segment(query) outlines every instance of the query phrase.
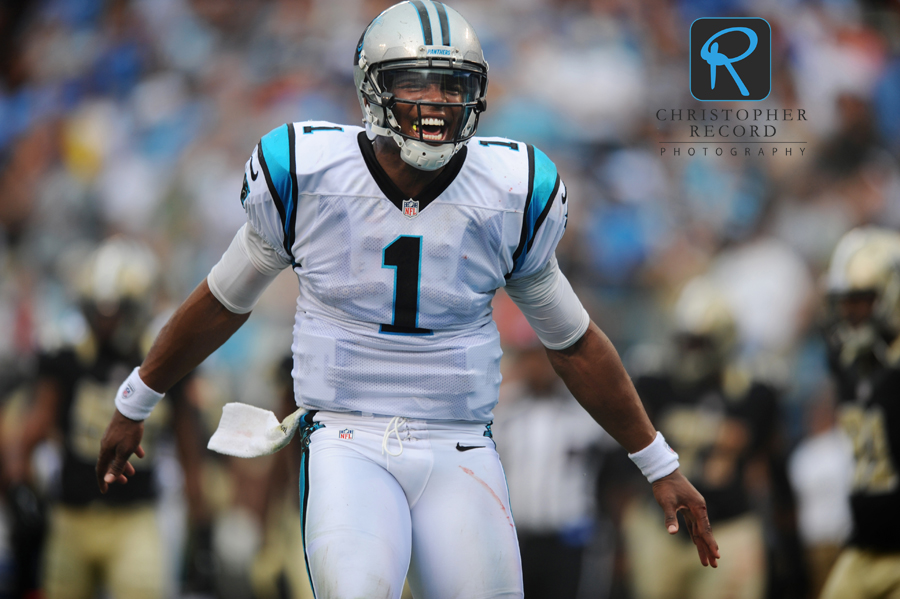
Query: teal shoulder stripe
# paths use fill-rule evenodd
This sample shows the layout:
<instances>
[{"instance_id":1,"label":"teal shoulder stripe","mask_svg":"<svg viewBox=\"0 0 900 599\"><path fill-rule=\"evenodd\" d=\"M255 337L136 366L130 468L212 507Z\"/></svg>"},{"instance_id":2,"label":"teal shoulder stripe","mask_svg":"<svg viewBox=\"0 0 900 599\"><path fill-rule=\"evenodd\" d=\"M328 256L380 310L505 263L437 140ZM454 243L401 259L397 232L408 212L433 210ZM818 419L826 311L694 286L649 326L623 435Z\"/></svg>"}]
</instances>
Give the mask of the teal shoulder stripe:
<instances>
[{"instance_id":1,"label":"teal shoulder stripe","mask_svg":"<svg viewBox=\"0 0 900 599\"><path fill-rule=\"evenodd\" d=\"M525 261L539 226L543 221L542 215L546 216L545 210L552 200L558 179L556 166L540 149L527 145L529 161L529 186L530 194L526 201L525 212L523 216L523 223L522 238L514 260L513 272L519 270Z\"/></svg>"},{"instance_id":2,"label":"teal shoulder stripe","mask_svg":"<svg viewBox=\"0 0 900 599\"><path fill-rule=\"evenodd\" d=\"M260 143L274 191L278 196L274 199L285 205L291 197L292 187L290 172L289 123L273 130L262 138Z\"/></svg>"},{"instance_id":3,"label":"teal shoulder stripe","mask_svg":"<svg viewBox=\"0 0 900 599\"><path fill-rule=\"evenodd\" d=\"M534 148L534 185L530 213L534 220L532 222L536 224L538 216L543 212L545 207L552 198L552 193L556 184L558 173L555 165L539 148ZM533 227L530 231L529 239L533 238L535 231Z\"/></svg>"},{"instance_id":4,"label":"teal shoulder stripe","mask_svg":"<svg viewBox=\"0 0 900 599\"><path fill-rule=\"evenodd\" d=\"M543 209L539 215L534 228L534 233L527 245L527 251L530 251L539 230L542 224L546 219L549 213L558 191L561 183L560 177L557 175L553 188L549 196L549 200L545 204Z\"/></svg>"},{"instance_id":5,"label":"teal shoulder stripe","mask_svg":"<svg viewBox=\"0 0 900 599\"><path fill-rule=\"evenodd\" d=\"M293 242L293 227L295 223L296 213L297 190L295 181L294 146L295 139L293 125L289 123L275 129L263 137L260 142L260 153L265 159L260 161L266 176L266 180L281 217L284 234L284 246L286 251L290 256Z\"/></svg>"}]
</instances>

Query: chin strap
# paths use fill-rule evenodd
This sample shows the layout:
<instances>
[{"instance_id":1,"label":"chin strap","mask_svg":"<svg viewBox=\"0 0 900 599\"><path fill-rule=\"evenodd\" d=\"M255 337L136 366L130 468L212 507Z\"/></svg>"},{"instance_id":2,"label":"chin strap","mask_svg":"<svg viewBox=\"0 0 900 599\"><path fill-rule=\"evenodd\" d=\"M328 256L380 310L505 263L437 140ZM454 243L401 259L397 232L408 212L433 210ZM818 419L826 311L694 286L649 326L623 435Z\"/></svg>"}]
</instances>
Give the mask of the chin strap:
<instances>
[{"instance_id":1,"label":"chin strap","mask_svg":"<svg viewBox=\"0 0 900 599\"><path fill-rule=\"evenodd\" d=\"M433 171L447 164L452 157L463 144L443 144L439 146L432 146L419 141L407 140L397 135L394 140L399 139L401 158L407 163L416 168L427 171Z\"/></svg>"},{"instance_id":2,"label":"chin strap","mask_svg":"<svg viewBox=\"0 0 900 599\"><path fill-rule=\"evenodd\" d=\"M416 140L406 139L391 129L375 125L375 116L367 106L366 132L369 139L374 139L374 136L379 135L393 139L400 149L401 159L415 168L426 171L433 171L446 165L459 149L464 146L466 142L455 144L449 143L435 146Z\"/></svg>"}]
</instances>

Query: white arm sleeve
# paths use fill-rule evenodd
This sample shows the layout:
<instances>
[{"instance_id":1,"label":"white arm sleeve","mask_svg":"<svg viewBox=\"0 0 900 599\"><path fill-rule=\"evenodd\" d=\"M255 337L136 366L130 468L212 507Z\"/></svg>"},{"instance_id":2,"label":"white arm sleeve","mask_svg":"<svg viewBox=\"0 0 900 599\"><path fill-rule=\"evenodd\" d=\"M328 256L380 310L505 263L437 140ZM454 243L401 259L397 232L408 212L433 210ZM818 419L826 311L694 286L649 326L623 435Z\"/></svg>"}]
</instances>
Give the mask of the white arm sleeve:
<instances>
[{"instance_id":1,"label":"white arm sleeve","mask_svg":"<svg viewBox=\"0 0 900 599\"><path fill-rule=\"evenodd\" d=\"M289 266L290 262L283 257L247 223L238 232L229 247L207 277L209 287L214 296L231 312L241 314L250 312L263 292L281 270Z\"/></svg>"},{"instance_id":2,"label":"white arm sleeve","mask_svg":"<svg viewBox=\"0 0 900 599\"><path fill-rule=\"evenodd\" d=\"M563 349L572 345L584 335L590 323L590 318L568 281L559 269L555 254L543 269L534 274L507 282L506 291L509 296L521 310L545 347L556 350Z\"/></svg>"}]
</instances>

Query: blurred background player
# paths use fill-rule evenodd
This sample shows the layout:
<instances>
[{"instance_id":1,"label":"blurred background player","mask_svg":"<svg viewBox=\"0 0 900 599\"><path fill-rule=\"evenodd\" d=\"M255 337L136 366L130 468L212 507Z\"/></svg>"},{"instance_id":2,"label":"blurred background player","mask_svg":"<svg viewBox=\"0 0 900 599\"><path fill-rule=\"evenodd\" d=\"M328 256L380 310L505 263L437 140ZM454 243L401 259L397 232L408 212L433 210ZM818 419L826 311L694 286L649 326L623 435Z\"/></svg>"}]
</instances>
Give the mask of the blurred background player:
<instances>
[{"instance_id":1,"label":"blurred background player","mask_svg":"<svg viewBox=\"0 0 900 599\"><path fill-rule=\"evenodd\" d=\"M73 273L81 309L88 327L79 343L40 355L32 401L14 439L10 439L3 456L6 478L15 489L32 482L31 459L35 449L42 441L59 435L62 447L60 479L56 484L43 563L43 588L47 599L90 599L103 588L114 599L161 599L171 593L172 572L166 556L155 509L157 490L155 454L166 426L171 421L183 466L190 516L196 524L205 520L197 469L200 439L185 394L191 381L187 378L145 425L144 459L136 461L134 478L103 496L95 484L94 468L105 424L115 409L113 399L119 380L141 361L154 332L151 328L152 310L160 282L157 260L146 246L117 236L102 243L86 259L82 268Z\"/></svg>"},{"instance_id":2,"label":"blurred background player","mask_svg":"<svg viewBox=\"0 0 900 599\"><path fill-rule=\"evenodd\" d=\"M849 498L854 466L851 443L837 422L835 395L832 385L823 385L807 407L805 418L808 436L800 441L791 453L788 464L788 476L797 501L797 530L803 545L809 580L809 597L818 598L831 569L851 531L851 518Z\"/></svg>"},{"instance_id":3,"label":"blurred background player","mask_svg":"<svg viewBox=\"0 0 900 599\"><path fill-rule=\"evenodd\" d=\"M822 594L822 599L836 599L848 597L894 599L900 597L900 520L896 517L900 502L900 328L900 236L894 231L870 227L851 230L841 239L834 250L827 281L832 307L833 321L828 334L829 364L838 387L839 421L852 442L855 464L850 500L853 528L848 544L833 567Z\"/></svg>"},{"instance_id":4,"label":"blurred background player","mask_svg":"<svg viewBox=\"0 0 900 599\"><path fill-rule=\"evenodd\" d=\"M639 599L763 598L766 588L766 549L763 520L753 508L753 490L748 484L752 468L766 467L767 455L777 423L778 398L774 389L755 380L735 363L733 352L738 342L734 315L727 301L712 280L703 277L692 280L683 290L674 309L674 335L670 354L656 371L638 375L634 382L653 422L678 451L685 470L703 494L721 546L737 559L724 561L712 576L693 566L693 544L683 536L656 535L657 509L644 499L637 499L625 513L624 532L634 594Z\"/></svg>"},{"instance_id":5,"label":"blurred background player","mask_svg":"<svg viewBox=\"0 0 900 599\"><path fill-rule=\"evenodd\" d=\"M521 313L505 294L498 294L494 301L495 318L504 346L510 357L492 427L506 474L522 559L525 596L534 599L573 599L578 596L586 547L593 540L595 531L595 509L594 494L601 444L619 447L577 402L554 371L539 340Z\"/></svg>"},{"instance_id":6,"label":"blurred background player","mask_svg":"<svg viewBox=\"0 0 900 599\"><path fill-rule=\"evenodd\" d=\"M298 496L299 472L302 452L301 443L293 443L275 455L246 459L217 456L225 459L231 489L232 502L217 515L214 535L215 585L220 599L252 597L256 599L314 599L305 567L296 567L304 561ZM267 371L272 380L275 402L271 407L281 421L296 409L291 373L293 358L288 356L271 364ZM242 557L245 563L228 557ZM226 537L231 544L231 548L225 546ZM218 409L213 420L220 416Z\"/></svg>"}]
</instances>

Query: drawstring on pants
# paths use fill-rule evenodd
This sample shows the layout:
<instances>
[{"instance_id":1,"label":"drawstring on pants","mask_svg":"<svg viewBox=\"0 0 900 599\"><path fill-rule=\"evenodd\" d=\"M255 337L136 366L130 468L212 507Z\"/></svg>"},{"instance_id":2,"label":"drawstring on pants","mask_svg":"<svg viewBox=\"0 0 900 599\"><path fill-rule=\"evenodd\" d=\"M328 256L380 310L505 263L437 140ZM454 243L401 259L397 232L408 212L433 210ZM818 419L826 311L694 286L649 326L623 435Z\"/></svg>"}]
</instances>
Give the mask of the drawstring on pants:
<instances>
[{"instance_id":1,"label":"drawstring on pants","mask_svg":"<svg viewBox=\"0 0 900 599\"><path fill-rule=\"evenodd\" d=\"M396 457L401 455L403 451L403 443L399 431L399 427L407 423L408 419L403 417L395 416L388 423L384 433L382 444L382 456L386 453L391 456ZM399 451L396 453L391 452L388 447L389 439L392 432L395 436L399 445Z\"/></svg>"}]
</instances>

